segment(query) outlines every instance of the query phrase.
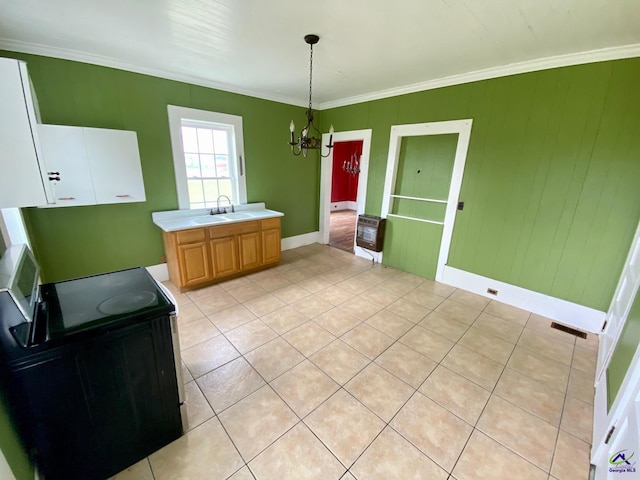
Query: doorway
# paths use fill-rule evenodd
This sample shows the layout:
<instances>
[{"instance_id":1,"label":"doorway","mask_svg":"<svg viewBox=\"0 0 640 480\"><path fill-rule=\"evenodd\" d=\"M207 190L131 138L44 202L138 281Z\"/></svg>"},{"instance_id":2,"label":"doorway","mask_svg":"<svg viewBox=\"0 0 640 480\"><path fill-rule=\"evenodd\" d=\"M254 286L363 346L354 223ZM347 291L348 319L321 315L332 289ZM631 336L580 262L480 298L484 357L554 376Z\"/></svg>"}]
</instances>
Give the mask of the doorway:
<instances>
[{"instance_id":1,"label":"doorway","mask_svg":"<svg viewBox=\"0 0 640 480\"><path fill-rule=\"evenodd\" d=\"M329 157L322 160L321 167L320 201L319 224L321 241L325 244L331 244L332 220L332 212L345 211L342 215L345 220L341 223L339 214L333 217L334 224L343 223L347 225L346 229L350 232L345 235L349 238L343 240L344 249L363 257L370 259L361 248L355 245L355 224L358 215L364 214L364 210L366 198L370 149L372 130L361 130L333 133L333 139L335 147L331 149ZM342 171L343 161L352 160L350 156L353 152L347 147L353 147L359 144L358 156L359 172L357 176L357 182L351 181L350 186L356 190L355 200L343 200L344 203L332 201L334 170ZM329 139L328 134L323 134L323 144L327 144ZM343 157L344 153L348 157ZM353 221L353 227L350 226Z\"/></svg>"},{"instance_id":2,"label":"doorway","mask_svg":"<svg viewBox=\"0 0 640 480\"><path fill-rule=\"evenodd\" d=\"M362 140L335 142L333 152L333 162L331 188L330 226L329 245L353 254L353 243L355 235L357 216L357 190L360 172L360 161L362 154Z\"/></svg>"},{"instance_id":3,"label":"doorway","mask_svg":"<svg viewBox=\"0 0 640 480\"><path fill-rule=\"evenodd\" d=\"M386 264L428 278L441 281L448 256L453 230L472 125L472 119L452 121L392 126L391 132L381 216L387 219L384 256Z\"/></svg>"}]
</instances>

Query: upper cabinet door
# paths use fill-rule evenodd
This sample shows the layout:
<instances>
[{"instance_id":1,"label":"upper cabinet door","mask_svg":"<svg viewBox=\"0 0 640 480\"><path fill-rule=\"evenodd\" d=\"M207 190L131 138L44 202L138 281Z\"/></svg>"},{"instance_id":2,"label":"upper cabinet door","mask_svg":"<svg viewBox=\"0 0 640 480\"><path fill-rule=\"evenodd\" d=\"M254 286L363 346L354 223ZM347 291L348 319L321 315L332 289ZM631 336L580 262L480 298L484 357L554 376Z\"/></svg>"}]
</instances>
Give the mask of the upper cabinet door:
<instances>
[{"instance_id":1,"label":"upper cabinet door","mask_svg":"<svg viewBox=\"0 0 640 480\"><path fill-rule=\"evenodd\" d=\"M30 89L29 81L25 64L14 59L0 58L0 173L0 208L35 206L47 204L51 200L47 196L49 188L45 166L40 164L38 138L35 129L36 122L35 109Z\"/></svg>"},{"instance_id":2,"label":"upper cabinet door","mask_svg":"<svg viewBox=\"0 0 640 480\"><path fill-rule=\"evenodd\" d=\"M68 206L91 205L96 204L91 172L83 137L83 127L77 127L50 125L38 125L38 131L47 170L52 173L49 175L55 206Z\"/></svg>"},{"instance_id":3,"label":"upper cabinet door","mask_svg":"<svg viewBox=\"0 0 640 480\"><path fill-rule=\"evenodd\" d=\"M84 141L87 152L96 199L97 203L110 203L141 202L146 200L136 133L129 131L89 128L84 127Z\"/></svg>"}]
</instances>

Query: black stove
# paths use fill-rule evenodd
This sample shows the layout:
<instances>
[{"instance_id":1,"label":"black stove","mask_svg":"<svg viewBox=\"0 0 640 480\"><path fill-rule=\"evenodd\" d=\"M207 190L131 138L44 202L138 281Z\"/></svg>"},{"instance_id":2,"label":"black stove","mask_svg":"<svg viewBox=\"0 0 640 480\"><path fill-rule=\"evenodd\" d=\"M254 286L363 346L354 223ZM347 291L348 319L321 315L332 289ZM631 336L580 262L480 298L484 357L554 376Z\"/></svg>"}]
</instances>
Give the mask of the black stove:
<instances>
[{"instance_id":1,"label":"black stove","mask_svg":"<svg viewBox=\"0 0 640 480\"><path fill-rule=\"evenodd\" d=\"M132 318L141 318L160 313L169 313L174 308L145 269L141 267L60 282L41 285L40 290L42 300L46 305L47 319L46 340L53 340L76 333Z\"/></svg>"},{"instance_id":2,"label":"black stove","mask_svg":"<svg viewBox=\"0 0 640 480\"><path fill-rule=\"evenodd\" d=\"M28 248L10 249L0 262L0 391L25 448L48 480L65 479L97 480L110 477L180 436L182 432L178 375L180 365L176 326L175 307L162 289L143 267L135 268L53 283L38 285L38 267Z\"/></svg>"}]
</instances>

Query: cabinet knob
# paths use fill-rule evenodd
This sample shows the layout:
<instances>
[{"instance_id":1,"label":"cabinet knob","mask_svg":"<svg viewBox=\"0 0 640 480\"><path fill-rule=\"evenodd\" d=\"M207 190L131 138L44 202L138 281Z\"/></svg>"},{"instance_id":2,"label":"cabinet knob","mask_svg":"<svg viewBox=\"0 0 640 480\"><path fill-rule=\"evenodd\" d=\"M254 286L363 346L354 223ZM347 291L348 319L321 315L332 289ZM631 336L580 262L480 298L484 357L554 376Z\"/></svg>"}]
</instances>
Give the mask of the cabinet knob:
<instances>
[{"instance_id":1,"label":"cabinet knob","mask_svg":"<svg viewBox=\"0 0 640 480\"><path fill-rule=\"evenodd\" d=\"M70 200L75 200L75 197L60 197L59 200L67 201Z\"/></svg>"},{"instance_id":2,"label":"cabinet knob","mask_svg":"<svg viewBox=\"0 0 640 480\"><path fill-rule=\"evenodd\" d=\"M48 175L58 175L59 177L60 173L61 172L55 172L51 171L46 173L48 173Z\"/></svg>"},{"instance_id":3,"label":"cabinet knob","mask_svg":"<svg viewBox=\"0 0 640 480\"><path fill-rule=\"evenodd\" d=\"M61 180L60 176L49 176L49 180L52 181L59 181Z\"/></svg>"},{"instance_id":4,"label":"cabinet knob","mask_svg":"<svg viewBox=\"0 0 640 480\"><path fill-rule=\"evenodd\" d=\"M120 194L115 196L118 198L128 198L131 196L128 194Z\"/></svg>"}]
</instances>

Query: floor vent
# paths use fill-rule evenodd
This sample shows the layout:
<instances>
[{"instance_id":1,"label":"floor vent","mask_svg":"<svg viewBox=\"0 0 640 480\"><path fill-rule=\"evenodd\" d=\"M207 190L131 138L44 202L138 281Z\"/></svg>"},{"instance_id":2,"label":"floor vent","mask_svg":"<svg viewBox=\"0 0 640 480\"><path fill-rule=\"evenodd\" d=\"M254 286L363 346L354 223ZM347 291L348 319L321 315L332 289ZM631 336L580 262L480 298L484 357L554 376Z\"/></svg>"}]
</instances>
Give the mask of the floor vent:
<instances>
[{"instance_id":1,"label":"floor vent","mask_svg":"<svg viewBox=\"0 0 640 480\"><path fill-rule=\"evenodd\" d=\"M553 328L573 335L581 338L586 339L587 337L587 333L569 327L555 322L551 322L551 328Z\"/></svg>"}]
</instances>

